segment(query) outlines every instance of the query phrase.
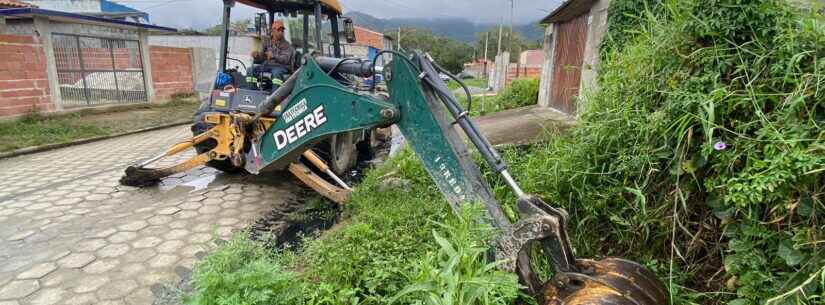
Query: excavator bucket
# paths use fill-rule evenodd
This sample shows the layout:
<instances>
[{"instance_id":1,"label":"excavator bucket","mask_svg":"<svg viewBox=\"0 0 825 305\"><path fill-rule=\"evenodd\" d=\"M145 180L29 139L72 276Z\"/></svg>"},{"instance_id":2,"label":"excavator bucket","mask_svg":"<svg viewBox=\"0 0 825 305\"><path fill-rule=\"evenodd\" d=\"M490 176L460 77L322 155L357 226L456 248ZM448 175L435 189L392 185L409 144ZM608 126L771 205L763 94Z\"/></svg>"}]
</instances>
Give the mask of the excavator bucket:
<instances>
[{"instance_id":1,"label":"excavator bucket","mask_svg":"<svg viewBox=\"0 0 825 305\"><path fill-rule=\"evenodd\" d=\"M389 67L384 67L390 95L404 115L396 123L453 209L458 210L469 201L485 204L487 220L502 232L496 246L496 258L503 261L502 268L516 272L527 289L542 305L569 305L573 304L654 305L668 304L668 292L653 273L637 263L617 258L609 258L598 261L574 258L566 230L567 214L563 210L554 208L537 197L524 193L507 171L507 166L458 103L446 85L438 76L438 72L449 73L438 67L427 55L418 53L408 61L397 56ZM462 129L491 168L500 174L518 197L519 222L511 225L470 154L463 138L458 134ZM534 271L529 249L538 242L548 257L535 258L545 261L555 269L555 275L549 282L541 283Z\"/></svg>"},{"instance_id":2,"label":"excavator bucket","mask_svg":"<svg viewBox=\"0 0 825 305\"><path fill-rule=\"evenodd\" d=\"M555 305L613 304L620 305L652 305L669 304L669 297L666 289L653 273L637 263L619 258L607 258L599 261L591 260L578 260L578 267L581 272L569 272L559 274L546 284L539 296L542 305Z\"/></svg>"}]
</instances>

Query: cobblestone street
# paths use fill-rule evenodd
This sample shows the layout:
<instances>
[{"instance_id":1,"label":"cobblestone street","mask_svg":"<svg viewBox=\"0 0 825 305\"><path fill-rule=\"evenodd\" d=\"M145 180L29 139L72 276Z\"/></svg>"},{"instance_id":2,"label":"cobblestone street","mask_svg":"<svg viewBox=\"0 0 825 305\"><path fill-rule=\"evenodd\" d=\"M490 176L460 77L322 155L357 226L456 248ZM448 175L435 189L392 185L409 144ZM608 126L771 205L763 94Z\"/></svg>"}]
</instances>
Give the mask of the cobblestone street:
<instances>
[{"instance_id":1,"label":"cobblestone street","mask_svg":"<svg viewBox=\"0 0 825 305\"><path fill-rule=\"evenodd\" d=\"M188 127L174 127L44 152L0 160L0 305L35 304L153 304L153 285L175 283L181 270L191 269L196 259L216 246L216 239L227 239L253 222L262 214L294 198L299 187L292 179L266 179L262 177L229 176L209 168L196 169L187 174L164 179L160 186L142 189L122 186L117 183L125 167L139 160L156 154L189 135Z\"/></svg>"}]
</instances>

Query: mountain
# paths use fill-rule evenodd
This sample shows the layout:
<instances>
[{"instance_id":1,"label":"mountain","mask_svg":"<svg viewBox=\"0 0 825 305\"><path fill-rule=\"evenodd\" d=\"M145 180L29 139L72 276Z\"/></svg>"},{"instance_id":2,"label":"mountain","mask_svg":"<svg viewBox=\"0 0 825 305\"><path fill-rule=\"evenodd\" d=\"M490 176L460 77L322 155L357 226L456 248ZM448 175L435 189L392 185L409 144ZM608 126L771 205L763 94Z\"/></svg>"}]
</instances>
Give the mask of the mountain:
<instances>
[{"instance_id":1,"label":"mountain","mask_svg":"<svg viewBox=\"0 0 825 305\"><path fill-rule=\"evenodd\" d=\"M375 17L365 13L355 11L345 14L345 16L351 18L355 24L379 31L385 32L394 30L400 27L409 27L427 29L431 30L434 34L451 38L464 42L469 43L476 41L476 33L483 32L493 27L498 27L498 24L484 23L474 23L465 19L455 18L436 18L432 19L422 18L394 18L384 19ZM537 21L528 24L516 25L514 27L516 32L531 41L538 41L542 39L543 35L543 31Z\"/></svg>"}]
</instances>

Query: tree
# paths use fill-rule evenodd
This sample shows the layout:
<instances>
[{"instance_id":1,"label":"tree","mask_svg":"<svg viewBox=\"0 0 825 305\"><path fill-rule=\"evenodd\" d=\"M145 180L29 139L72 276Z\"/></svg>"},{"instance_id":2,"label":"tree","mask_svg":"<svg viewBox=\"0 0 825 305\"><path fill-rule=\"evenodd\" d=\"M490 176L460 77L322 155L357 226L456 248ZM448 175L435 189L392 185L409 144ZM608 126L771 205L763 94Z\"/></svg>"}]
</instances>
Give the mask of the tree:
<instances>
[{"instance_id":1,"label":"tree","mask_svg":"<svg viewBox=\"0 0 825 305\"><path fill-rule=\"evenodd\" d=\"M513 32L511 28L505 26L502 31L502 41L501 48L502 52L510 50L510 61L513 62L517 60L521 52L526 50L539 49L541 48L541 42L537 41L529 41L517 32ZM487 44L487 49L488 59L492 60L497 56L498 47L499 27L490 27L487 31L478 33L475 46L480 53L477 57L482 58L484 55L484 48L486 35L489 35L489 40Z\"/></svg>"},{"instance_id":2,"label":"tree","mask_svg":"<svg viewBox=\"0 0 825 305\"><path fill-rule=\"evenodd\" d=\"M231 35L236 35L240 33L246 33L250 27L252 27L253 23L252 19L248 18L247 19L243 19L235 21L230 22L230 31ZM210 35L221 35L223 32L223 24L218 24L204 30L204 32Z\"/></svg>"},{"instance_id":3,"label":"tree","mask_svg":"<svg viewBox=\"0 0 825 305\"><path fill-rule=\"evenodd\" d=\"M460 73L463 69L463 64L472 60L473 52L472 46L453 39L434 35L430 30L414 28L401 28L401 49L408 51L419 50L430 54L436 61L441 66L453 73ZM387 34L397 41L398 31L390 31Z\"/></svg>"}]
</instances>

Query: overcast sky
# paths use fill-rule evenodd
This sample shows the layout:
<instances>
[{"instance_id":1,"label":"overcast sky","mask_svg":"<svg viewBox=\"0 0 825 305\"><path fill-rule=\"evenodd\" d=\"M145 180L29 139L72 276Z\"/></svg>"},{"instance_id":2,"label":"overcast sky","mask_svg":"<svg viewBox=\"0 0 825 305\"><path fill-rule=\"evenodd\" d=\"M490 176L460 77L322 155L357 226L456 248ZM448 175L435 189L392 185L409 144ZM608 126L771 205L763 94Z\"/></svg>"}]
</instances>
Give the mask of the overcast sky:
<instances>
[{"instance_id":1,"label":"overcast sky","mask_svg":"<svg viewBox=\"0 0 825 305\"><path fill-rule=\"evenodd\" d=\"M478 22L499 22L503 17L506 23L510 21L510 2L506 0L339 0L343 6L345 12L354 11L361 11L380 18L407 17L440 18L458 17ZM222 3L220 0L114 0L118 2L148 12L153 23L160 25L181 28L190 27L200 29L219 23ZM532 22L546 15L554 8L558 6L561 0L513 0L515 8L513 15L515 24ZM239 17L243 18L252 16L256 10L239 4L233 15L233 19Z\"/></svg>"}]
</instances>

